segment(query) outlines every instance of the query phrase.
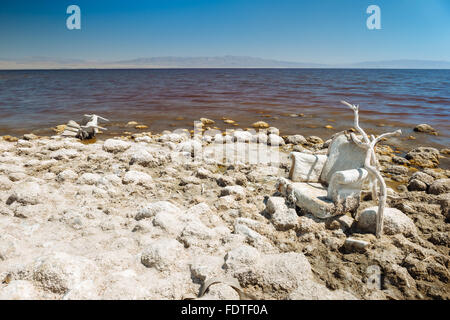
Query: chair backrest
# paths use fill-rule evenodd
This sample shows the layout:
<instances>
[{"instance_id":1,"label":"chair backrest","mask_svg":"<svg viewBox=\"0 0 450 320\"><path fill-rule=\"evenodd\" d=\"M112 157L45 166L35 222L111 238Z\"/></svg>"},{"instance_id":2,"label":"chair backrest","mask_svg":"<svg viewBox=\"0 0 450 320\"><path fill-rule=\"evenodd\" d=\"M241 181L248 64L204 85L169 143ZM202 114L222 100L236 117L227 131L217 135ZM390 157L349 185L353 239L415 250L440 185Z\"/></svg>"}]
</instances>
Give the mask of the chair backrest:
<instances>
[{"instance_id":1,"label":"chair backrest","mask_svg":"<svg viewBox=\"0 0 450 320\"><path fill-rule=\"evenodd\" d=\"M366 150L359 147L343 132L342 132L335 135L328 149L328 157L325 163L320 177L320 181L328 185L333 174L338 171L361 168L364 167L364 163L366 155Z\"/></svg>"}]
</instances>

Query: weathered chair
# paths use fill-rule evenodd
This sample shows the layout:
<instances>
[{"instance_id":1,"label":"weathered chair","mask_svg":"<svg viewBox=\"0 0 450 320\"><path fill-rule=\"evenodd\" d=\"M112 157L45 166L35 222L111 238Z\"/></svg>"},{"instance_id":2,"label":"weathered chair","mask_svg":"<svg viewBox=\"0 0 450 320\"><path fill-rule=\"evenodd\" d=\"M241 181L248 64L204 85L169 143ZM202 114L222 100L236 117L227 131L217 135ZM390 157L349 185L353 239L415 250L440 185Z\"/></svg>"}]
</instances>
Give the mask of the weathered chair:
<instances>
[{"instance_id":1,"label":"weathered chair","mask_svg":"<svg viewBox=\"0 0 450 320\"><path fill-rule=\"evenodd\" d=\"M315 155L297 152L291 152L290 157L292 163L288 179L280 178L277 184L277 189L297 206L319 218L326 218L348 212L354 213L359 206L361 189L368 176L368 172L364 167L364 163L367 152L356 144L349 135L342 132L335 135L329 146L327 155Z\"/></svg>"}]
</instances>

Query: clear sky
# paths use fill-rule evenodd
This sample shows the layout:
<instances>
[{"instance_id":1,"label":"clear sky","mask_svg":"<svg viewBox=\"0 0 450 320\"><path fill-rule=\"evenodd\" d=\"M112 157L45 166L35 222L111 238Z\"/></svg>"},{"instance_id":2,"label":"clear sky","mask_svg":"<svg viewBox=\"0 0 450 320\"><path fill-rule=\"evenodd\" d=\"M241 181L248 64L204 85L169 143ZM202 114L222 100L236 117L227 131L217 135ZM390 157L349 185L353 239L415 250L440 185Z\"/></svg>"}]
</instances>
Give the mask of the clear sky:
<instances>
[{"instance_id":1,"label":"clear sky","mask_svg":"<svg viewBox=\"0 0 450 320\"><path fill-rule=\"evenodd\" d=\"M224 55L249 56L288 61L324 63L348 63L375 60L410 59L433 60L450 60L450 0L311 0L307 1L261 0L161 0L157 1L121 0L73 0L45 1L0 0L0 57L17 59L38 56L92 60L116 60L162 56L220 56ZM381 8L381 30L368 30L366 26L366 8L373 3ZM81 9L81 30L71 30L66 29L67 7L76 3Z\"/></svg>"}]
</instances>

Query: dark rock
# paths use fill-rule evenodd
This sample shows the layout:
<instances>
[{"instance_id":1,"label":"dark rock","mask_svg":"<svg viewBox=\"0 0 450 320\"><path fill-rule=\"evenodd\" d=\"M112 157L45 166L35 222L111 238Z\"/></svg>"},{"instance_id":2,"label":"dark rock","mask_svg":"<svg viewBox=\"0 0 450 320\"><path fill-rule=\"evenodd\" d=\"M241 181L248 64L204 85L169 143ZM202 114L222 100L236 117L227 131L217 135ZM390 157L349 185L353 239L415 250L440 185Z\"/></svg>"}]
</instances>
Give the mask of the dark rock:
<instances>
[{"instance_id":1,"label":"dark rock","mask_svg":"<svg viewBox=\"0 0 450 320\"><path fill-rule=\"evenodd\" d=\"M433 177L426 173L422 172L416 172L411 176L411 180L414 179L418 180L424 183L428 186L432 184L433 183L435 179Z\"/></svg>"},{"instance_id":2,"label":"dark rock","mask_svg":"<svg viewBox=\"0 0 450 320\"><path fill-rule=\"evenodd\" d=\"M450 192L450 179L448 178L446 179L439 179L433 182L434 183L430 185L429 189L429 193L438 195L441 194Z\"/></svg>"},{"instance_id":3,"label":"dark rock","mask_svg":"<svg viewBox=\"0 0 450 320\"><path fill-rule=\"evenodd\" d=\"M436 133L436 130L434 128L427 124L418 124L414 129L414 131L418 132L429 133Z\"/></svg>"},{"instance_id":4,"label":"dark rock","mask_svg":"<svg viewBox=\"0 0 450 320\"><path fill-rule=\"evenodd\" d=\"M427 184L417 179L411 179L409 182L408 187L407 187L409 191L426 191L427 189Z\"/></svg>"},{"instance_id":5,"label":"dark rock","mask_svg":"<svg viewBox=\"0 0 450 320\"><path fill-rule=\"evenodd\" d=\"M392 159L393 162L400 165L408 165L411 163L408 160L402 157L398 156L393 156Z\"/></svg>"},{"instance_id":6,"label":"dark rock","mask_svg":"<svg viewBox=\"0 0 450 320\"><path fill-rule=\"evenodd\" d=\"M411 164L412 164L426 168L436 168L439 164L439 152L437 149L430 147L418 147L408 152L405 157L406 159L410 160Z\"/></svg>"}]
</instances>

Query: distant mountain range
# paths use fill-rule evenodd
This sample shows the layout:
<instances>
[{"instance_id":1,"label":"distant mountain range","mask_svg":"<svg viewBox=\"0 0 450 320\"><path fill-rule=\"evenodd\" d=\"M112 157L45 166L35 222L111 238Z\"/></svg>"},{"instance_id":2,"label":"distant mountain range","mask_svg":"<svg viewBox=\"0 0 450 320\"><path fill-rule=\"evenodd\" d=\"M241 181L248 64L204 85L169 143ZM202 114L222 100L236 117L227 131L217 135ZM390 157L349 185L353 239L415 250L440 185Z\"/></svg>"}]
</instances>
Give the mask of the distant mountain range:
<instances>
[{"instance_id":1,"label":"distant mountain range","mask_svg":"<svg viewBox=\"0 0 450 320\"><path fill-rule=\"evenodd\" d=\"M128 60L114 61L90 61L78 59L70 59L43 57L34 57L22 59L0 59L0 69L65 69L88 68L111 69L120 68L376 68L399 69L450 69L450 61L414 60L401 60L371 61L348 64L322 64L282 61L242 56L229 56L207 57L162 57L140 58Z\"/></svg>"}]
</instances>

